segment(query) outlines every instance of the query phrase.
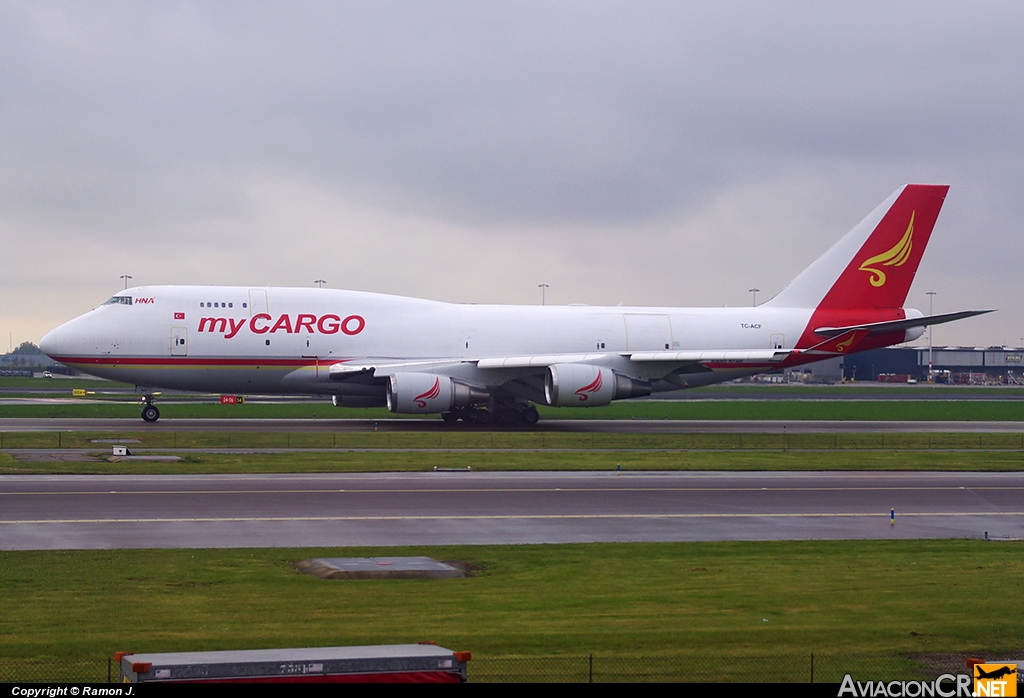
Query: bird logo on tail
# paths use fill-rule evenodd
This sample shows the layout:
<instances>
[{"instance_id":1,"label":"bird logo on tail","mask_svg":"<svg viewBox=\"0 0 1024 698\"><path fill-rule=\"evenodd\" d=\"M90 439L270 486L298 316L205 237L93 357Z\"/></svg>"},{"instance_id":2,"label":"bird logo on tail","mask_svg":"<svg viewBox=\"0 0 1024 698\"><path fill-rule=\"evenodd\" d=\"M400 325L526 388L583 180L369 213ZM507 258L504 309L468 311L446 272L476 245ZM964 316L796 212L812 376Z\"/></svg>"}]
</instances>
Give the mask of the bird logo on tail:
<instances>
[{"instance_id":1,"label":"bird logo on tail","mask_svg":"<svg viewBox=\"0 0 1024 698\"><path fill-rule=\"evenodd\" d=\"M886 273L872 265L899 267L906 263L910 256L912 249L912 241L914 226L914 212L912 212L907 230L899 242L890 249L883 253L870 258L862 263L858 270L867 272L871 274L869 281L873 287L882 287L886 281Z\"/></svg>"}]
</instances>

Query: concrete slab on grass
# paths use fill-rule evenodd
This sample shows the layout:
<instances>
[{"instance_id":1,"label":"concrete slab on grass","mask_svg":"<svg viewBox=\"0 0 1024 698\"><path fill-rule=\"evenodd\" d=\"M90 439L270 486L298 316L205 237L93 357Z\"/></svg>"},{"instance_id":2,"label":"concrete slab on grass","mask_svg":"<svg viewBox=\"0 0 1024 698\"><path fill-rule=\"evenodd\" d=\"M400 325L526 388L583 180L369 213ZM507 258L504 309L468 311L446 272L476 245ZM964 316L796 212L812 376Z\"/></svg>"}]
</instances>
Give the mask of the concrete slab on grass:
<instances>
[{"instance_id":1,"label":"concrete slab on grass","mask_svg":"<svg viewBox=\"0 0 1024 698\"><path fill-rule=\"evenodd\" d=\"M383 578L428 579L461 578L465 576L465 572L455 565L442 562L423 556L413 557L330 558L318 558L302 560L294 565L299 571L326 579L379 579Z\"/></svg>"}]
</instances>

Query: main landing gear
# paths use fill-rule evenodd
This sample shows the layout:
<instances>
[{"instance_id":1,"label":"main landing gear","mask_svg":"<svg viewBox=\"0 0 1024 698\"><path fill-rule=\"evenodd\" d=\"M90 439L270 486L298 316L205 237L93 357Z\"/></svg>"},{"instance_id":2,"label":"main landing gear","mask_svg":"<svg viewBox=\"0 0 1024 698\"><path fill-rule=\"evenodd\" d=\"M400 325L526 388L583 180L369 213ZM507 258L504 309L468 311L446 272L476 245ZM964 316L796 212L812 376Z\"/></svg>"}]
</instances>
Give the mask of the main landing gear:
<instances>
[{"instance_id":1,"label":"main landing gear","mask_svg":"<svg viewBox=\"0 0 1024 698\"><path fill-rule=\"evenodd\" d=\"M157 407L153 403L153 395L144 395L141 410L141 416L144 421L148 423L154 423L159 419L160 413Z\"/></svg>"},{"instance_id":2,"label":"main landing gear","mask_svg":"<svg viewBox=\"0 0 1024 698\"><path fill-rule=\"evenodd\" d=\"M533 405L496 405L493 411L488 409L472 407L457 407L441 415L446 423L453 424L459 421L480 426L497 425L512 425L516 424L535 425L539 420L539 413Z\"/></svg>"}]
</instances>

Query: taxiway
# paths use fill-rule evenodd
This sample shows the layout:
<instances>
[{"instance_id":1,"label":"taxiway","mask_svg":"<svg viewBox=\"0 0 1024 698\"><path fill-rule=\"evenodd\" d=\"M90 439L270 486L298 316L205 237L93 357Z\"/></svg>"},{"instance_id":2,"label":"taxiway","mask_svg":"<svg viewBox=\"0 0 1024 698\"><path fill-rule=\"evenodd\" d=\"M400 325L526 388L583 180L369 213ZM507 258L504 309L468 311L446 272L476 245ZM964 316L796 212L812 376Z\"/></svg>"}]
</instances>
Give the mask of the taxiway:
<instances>
[{"instance_id":1,"label":"taxiway","mask_svg":"<svg viewBox=\"0 0 1024 698\"><path fill-rule=\"evenodd\" d=\"M970 538L1014 538L1024 537L1024 473L409 473L377 474L76 476L72 475L5 476L0 482L0 549L172 548L358 546L803 539ZM890 510L895 508L895 523L890 523Z\"/></svg>"}]
</instances>

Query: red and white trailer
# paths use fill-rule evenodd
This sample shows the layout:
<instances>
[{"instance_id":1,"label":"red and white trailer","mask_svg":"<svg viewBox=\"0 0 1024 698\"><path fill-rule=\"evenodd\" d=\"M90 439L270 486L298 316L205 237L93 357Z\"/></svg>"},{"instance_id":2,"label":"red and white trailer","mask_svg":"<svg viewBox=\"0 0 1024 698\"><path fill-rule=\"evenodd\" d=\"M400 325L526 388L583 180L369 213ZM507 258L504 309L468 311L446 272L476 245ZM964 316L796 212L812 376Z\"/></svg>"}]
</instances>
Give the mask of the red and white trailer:
<instances>
[{"instance_id":1,"label":"red and white trailer","mask_svg":"<svg viewBox=\"0 0 1024 698\"><path fill-rule=\"evenodd\" d=\"M349 682L378 683L459 683L467 680L467 662L471 657L470 652L457 652L432 644L395 645L161 653L117 653L121 681L131 683L164 682L246 683L345 683Z\"/></svg>"}]
</instances>

